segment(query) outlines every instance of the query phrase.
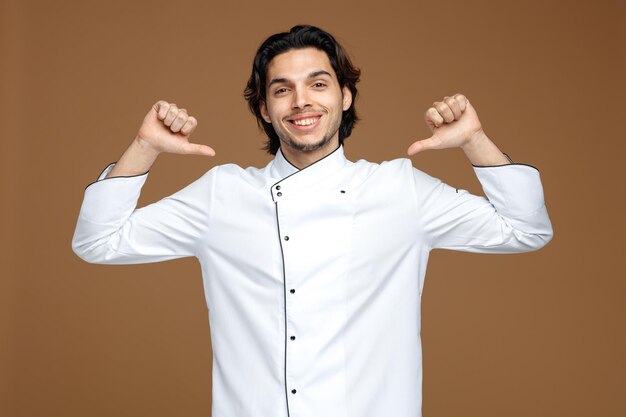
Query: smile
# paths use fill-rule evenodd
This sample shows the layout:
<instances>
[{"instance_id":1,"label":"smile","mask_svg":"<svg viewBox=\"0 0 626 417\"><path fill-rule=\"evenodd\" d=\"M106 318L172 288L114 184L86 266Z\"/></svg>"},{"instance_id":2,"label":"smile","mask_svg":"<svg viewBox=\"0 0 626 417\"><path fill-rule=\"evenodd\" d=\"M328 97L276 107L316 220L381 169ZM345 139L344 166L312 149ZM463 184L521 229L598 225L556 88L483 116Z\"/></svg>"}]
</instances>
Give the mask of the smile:
<instances>
[{"instance_id":1,"label":"smile","mask_svg":"<svg viewBox=\"0 0 626 417\"><path fill-rule=\"evenodd\" d=\"M288 120L291 125L299 129L309 130L313 128L318 125L322 115L316 115L314 116L310 116L297 119L292 119Z\"/></svg>"},{"instance_id":2,"label":"smile","mask_svg":"<svg viewBox=\"0 0 626 417\"><path fill-rule=\"evenodd\" d=\"M315 117L313 118L309 118L297 120L290 121L294 124L300 126L308 126L314 124L318 119L319 121L319 117Z\"/></svg>"}]
</instances>

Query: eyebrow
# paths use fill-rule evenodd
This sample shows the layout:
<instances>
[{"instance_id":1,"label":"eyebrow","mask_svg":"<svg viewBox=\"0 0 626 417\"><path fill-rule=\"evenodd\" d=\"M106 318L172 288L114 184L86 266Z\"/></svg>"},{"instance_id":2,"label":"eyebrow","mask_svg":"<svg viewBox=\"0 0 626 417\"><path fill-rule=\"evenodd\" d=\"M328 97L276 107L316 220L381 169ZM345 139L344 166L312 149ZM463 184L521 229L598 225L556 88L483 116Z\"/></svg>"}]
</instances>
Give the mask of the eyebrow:
<instances>
[{"instance_id":1,"label":"eyebrow","mask_svg":"<svg viewBox=\"0 0 626 417\"><path fill-rule=\"evenodd\" d=\"M321 75L326 75L332 78L332 75L328 72L324 70L318 70L312 72L308 74L307 79L309 79L317 77ZM289 81L289 79L285 78L274 78L268 83L268 88L272 86L273 84L290 82Z\"/></svg>"}]
</instances>

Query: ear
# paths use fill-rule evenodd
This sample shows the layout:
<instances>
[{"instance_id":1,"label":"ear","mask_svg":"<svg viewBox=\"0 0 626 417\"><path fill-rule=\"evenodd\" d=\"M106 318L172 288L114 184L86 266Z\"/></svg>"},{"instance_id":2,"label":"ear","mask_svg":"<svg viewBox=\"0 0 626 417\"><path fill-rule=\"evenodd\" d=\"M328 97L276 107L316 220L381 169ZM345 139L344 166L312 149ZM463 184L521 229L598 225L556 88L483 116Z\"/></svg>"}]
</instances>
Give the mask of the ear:
<instances>
[{"instance_id":1,"label":"ear","mask_svg":"<svg viewBox=\"0 0 626 417\"><path fill-rule=\"evenodd\" d=\"M271 118L270 120L269 114L267 110L266 103L266 102L262 100L259 102L259 106L260 112L263 118L267 123L271 123Z\"/></svg>"},{"instance_id":2,"label":"ear","mask_svg":"<svg viewBox=\"0 0 626 417\"><path fill-rule=\"evenodd\" d=\"M342 89L343 97L343 106L342 104L343 111L345 111L349 109L352 103L352 94L348 86L344 86Z\"/></svg>"}]
</instances>

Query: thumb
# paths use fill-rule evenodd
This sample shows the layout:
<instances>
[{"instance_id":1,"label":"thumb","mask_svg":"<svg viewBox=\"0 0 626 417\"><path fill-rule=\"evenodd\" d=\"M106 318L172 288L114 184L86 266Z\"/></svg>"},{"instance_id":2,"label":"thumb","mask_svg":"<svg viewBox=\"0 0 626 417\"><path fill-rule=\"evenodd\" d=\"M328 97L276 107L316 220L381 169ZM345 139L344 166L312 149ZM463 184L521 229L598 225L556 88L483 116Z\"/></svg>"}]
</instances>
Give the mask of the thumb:
<instances>
[{"instance_id":1,"label":"thumb","mask_svg":"<svg viewBox=\"0 0 626 417\"><path fill-rule=\"evenodd\" d=\"M187 143L182 147L183 153L188 154L206 156L215 156L215 151L210 147L206 145L197 144L193 143Z\"/></svg>"},{"instance_id":2,"label":"thumb","mask_svg":"<svg viewBox=\"0 0 626 417\"><path fill-rule=\"evenodd\" d=\"M434 136L426 139L416 141L408 148L407 153L409 155L414 155L422 151L436 148L437 140L434 139Z\"/></svg>"}]
</instances>

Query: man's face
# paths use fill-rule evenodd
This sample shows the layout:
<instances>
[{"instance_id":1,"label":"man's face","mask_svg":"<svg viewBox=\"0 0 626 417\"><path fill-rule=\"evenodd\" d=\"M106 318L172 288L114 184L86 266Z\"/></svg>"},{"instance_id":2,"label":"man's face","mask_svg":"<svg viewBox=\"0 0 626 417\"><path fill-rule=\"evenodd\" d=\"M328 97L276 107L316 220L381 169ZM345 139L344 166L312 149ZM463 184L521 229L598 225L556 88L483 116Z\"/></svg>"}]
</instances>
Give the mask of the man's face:
<instances>
[{"instance_id":1,"label":"man's face","mask_svg":"<svg viewBox=\"0 0 626 417\"><path fill-rule=\"evenodd\" d=\"M329 146L335 149L338 145L338 130L341 124L342 112L350 108L352 96L347 87L341 88L326 53L315 48L294 49L274 57L268 67L266 79L266 102L261 102L260 109L264 120L272 125L281 141L281 148L284 144L297 152L309 152Z\"/></svg>"}]
</instances>

